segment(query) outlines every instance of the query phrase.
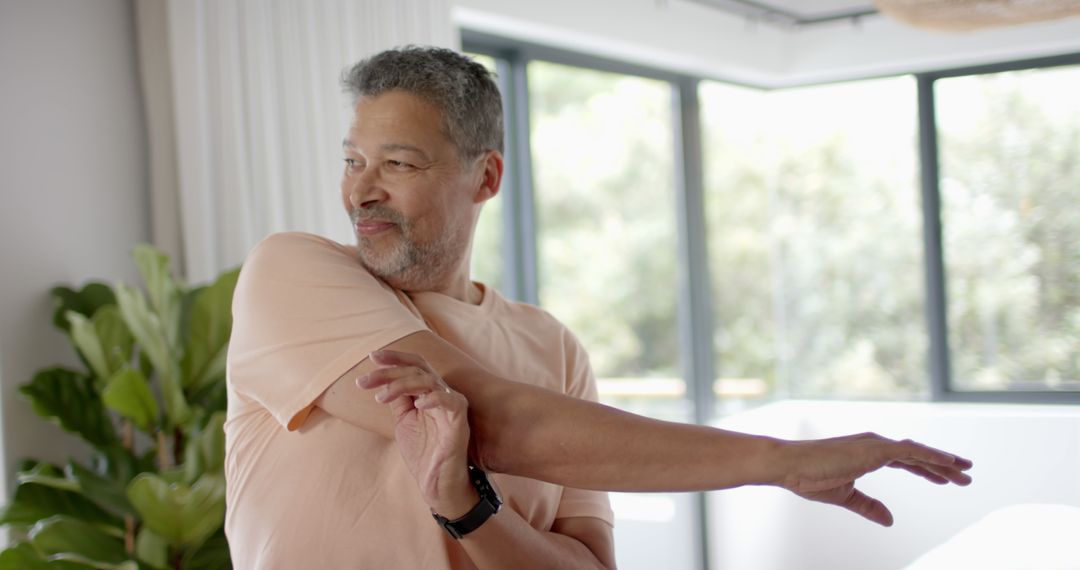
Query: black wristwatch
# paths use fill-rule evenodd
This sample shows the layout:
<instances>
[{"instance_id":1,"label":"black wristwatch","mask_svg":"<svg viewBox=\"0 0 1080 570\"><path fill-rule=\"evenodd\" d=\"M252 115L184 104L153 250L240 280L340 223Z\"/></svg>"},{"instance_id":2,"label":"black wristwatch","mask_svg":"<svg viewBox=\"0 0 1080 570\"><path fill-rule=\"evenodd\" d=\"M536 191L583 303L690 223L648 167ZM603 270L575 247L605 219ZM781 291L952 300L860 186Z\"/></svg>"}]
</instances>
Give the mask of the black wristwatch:
<instances>
[{"instance_id":1,"label":"black wristwatch","mask_svg":"<svg viewBox=\"0 0 1080 570\"><path fill-rule=\"evenodd\" d=\"M480 496L479 502L467 513L461 517L452 521L432 511L433 519L455 539L460 539L478 528L500 509L502 501L496 490L489 481L485 473L470 461L468 467L470 479Z\"/></svg>"}]
</instances>

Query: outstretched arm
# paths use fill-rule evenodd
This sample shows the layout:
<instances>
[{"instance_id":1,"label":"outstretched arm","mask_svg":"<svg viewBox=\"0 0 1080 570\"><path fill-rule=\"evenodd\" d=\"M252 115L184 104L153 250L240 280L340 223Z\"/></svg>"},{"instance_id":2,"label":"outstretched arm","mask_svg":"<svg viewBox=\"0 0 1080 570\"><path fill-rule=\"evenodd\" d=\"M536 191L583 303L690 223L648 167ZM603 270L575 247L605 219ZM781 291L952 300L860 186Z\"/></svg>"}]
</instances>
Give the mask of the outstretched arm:
<instances>
[{"instance_id":1,"label":"outstretched arm","mask_svg":"<svg viewBox=\"0 0 1080 570\"><path fill-rule=\"evenodd\" d=\"M618 491L688 491L721 489L747 485L777 485L810 499L840 505L884 525L892 522L884 505L854 490L854 479L885 466L905 469L936 483L969 484L970 461L909 441L894 441L870 434L830 440L793 442L700 426L654 420L496 376L435 334L424 331L406 337L388 346L378 363L366 359L339 379L315 402L328 413L389 438L394 438L394 423L388 410L375 401L374 389L383 403L405 395L415 396L448 386L467 398L475 458L487 469L579 488ZM432 373L415 375L416 361L402 352L422 356ZM356 378L365 390L357 390Z\"/></svg>"}]
</instances>

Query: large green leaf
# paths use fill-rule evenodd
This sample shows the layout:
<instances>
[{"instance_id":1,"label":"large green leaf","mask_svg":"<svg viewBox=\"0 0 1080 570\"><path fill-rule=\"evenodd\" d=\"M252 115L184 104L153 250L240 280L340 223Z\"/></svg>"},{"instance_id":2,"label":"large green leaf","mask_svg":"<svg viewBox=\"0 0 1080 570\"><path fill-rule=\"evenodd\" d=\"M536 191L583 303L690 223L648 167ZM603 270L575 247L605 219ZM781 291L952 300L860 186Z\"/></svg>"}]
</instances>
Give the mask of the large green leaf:
<instances>
[{"instance_id":1,"label":"large green leaf","mask_svg":"<svg viewBox=\"0 0 1080 570\"><path fill-rule=\"evenodd\" d=\"M10 524L22 526L29 526L43 519L56 515L67 515L96 524L122 528L123 522L120 518L107 512L95 503L80 493L28 481L18 484L13 497L0 513L0 524ZM31 474L46 476L59 477L60 471L54 467L42 464L20 473L19 476Z\"/></svg>"},{"instance_id":2,"label":"large green leaf","mask_svg":"<svg viewBox=\"0 0 1080 570\"><path fill-rule=\"evenodd\" d=\"M88 318L92 317L101 307L112 304L116 302L112 289L107 284L96 282L89 282L78 292L65 286L54 287L51 291L55 309L53 317L53 324L64 332L69 332L69 322L66 317L67 311L73 311Z\"/></svg>"},{"instance_id":3,"label":"large green leaf","mask_svg":"<svg viewBox=\"0 0 1080 570\"><path fill-rule=\"evenodd\" d=\"M138 474L145 471L152 471L156 469L156 450L152 448L144 450L142 455L137 457L130 451L126 450L120 445L116 445L100 451L92 457L92 468L94 472L103 474L107 478L115 480L124 486L126 495L126 485Z\"/></svg>"},{"instance_id":4,"label":"large green leaf","mask_svg":"<svg viewBox=\"0 0 1080 570\"><path fill-rule=\"evenodd\" d=\"M232 566L228 543L223 529L219 529L216 533L204 542L200 548L188 550L183 560L183 569L188 570L231 570Z\"/></svg>"},{"instance_id":5,"label":"large green leaf","mask_svg":"<svg viewBox=\"0 0 1080 570\"><path fill-rule=\"evenodd\" d=\"M47 557L51 564L66 564L60 568L75 568L97 570L140 570L137 562L130 560L118 563L111 563L95 561L80 555L71 553L59 553ZM50 566L51 569L56 566Z\"/></svg>"},{"instance_id":6,"label":"large green leaf","mask_svg":"<svg viewBox=\"0 0 1080 570\"><path fill-rule=\"evenodd\" d=\"M150 309L145 297L139 290L118 283L116 290L118 305L124 321L144 353L148 358L156 371L161 382L161 389L166 417L169 421L169 427L181 425L189 418L191 411L185 399L181 385L179 364L174 355L174 351L167 338L164 325L158 315Z\"/></svg>"},{"instance_id":7,"label":"large green leaf","mask_svg":"<svg viewBox=\"0 0 1080 570\"><path fill-rule=\"evenodd\" d=\"M63 561L53 561L47 560L28 542L20 542L0 552L0 570L85 570L92 567L85 564Z\"/></svg>"},{"instance_id":8,"label":"large green leaf","mask_svg":"<svg viewBox=\"0 0 1080 570\"><path fill-rule=\"evenodd\" d=\"M207 384L224 376L227 349L232 325L231 301L239 274L239 268L221 274L212 285L201 290L193 303L188 330L188 340L182 366L185 387L189 390L198 390Z\"/></svg>"},{"instance_id":9,"label":"large green leaf","mask_svg":"<svg viewBox=\"0 0 1080 570\"><path fill-rule=\"evenodd\" d=\"M26 471L19 472L17 475L17 484L32 483L66 491L81 492L81 488L77 481L70 480L58 472L56 468L45 463L41 463Z\"/></svg>"},{"instance_id":10,"label":"large green leaf","mask_svg":"<svg viewBox=\"0 0 1080 570\"><path fill-rule=\"evenodd\" d=\"M159 412L157 402L150 388L148 380L138 370L125 367L110 378L102 394L102 398L106 406L133 422L140 429L148 433L154 431Z\"/></svg>"},{"instance_id":11,"label":"large green leaf","mask_svg":"<svg viewBox=\"0 0 1080 570\"><path fill-rule=\"evenodd\" d=\"M69 516L57 515L38 522L30 531L28 535L29 540L37 550L48 556L62 554L76 555L79 559L116 565L125 562L128 558L124 549L123 538L106 532L97 526Z\"/></svg>"},{"instance_id":12,"label":"large green leaf","mask_svg":"<svg viewBox=\"0 0 1080 570\"><path fill-rule=\"evenodd\" d=\"M214 474L222 474L224 467L224 448L225 440L223 426L225 419L225 412L219 411L212 415L204 428L191 436L185 449L185 480L192 483L205 473Z\"/></svg>"},{"instance_id":13,"label":"large green leaf","mask_svg":"<svg viewBox=\"0 0 1080 570\"><path fill-rule=\"evenodd\" d=\"M93 316L92 322L106 360L108 373L102 380L107 378L122 368L130 364L134 340L121 315L118 307L114 304L100 308Z\"/></svg>"},{"instance_id":14,"label":"large green leaf","mask_svg":"<svg viewBox=\"0 0 1080 570\"><path fill-rule=\"evenodd\" d=\"M92 445L98 448L105 448L115 443L117 438L114 426L91 380L78 372L62 368L53 368L38 372L30 382L20 388L19 392L29 399L35 412L58 425L63 429L79 436Z\"/></svg>"},{"instance_id":15,"label":"large green leaf","mask_svg":"<svg viewBox=\"0 0 1080 570\"><path fill-rule=\"evenodd\" d=\"M122 514L135 512L127 499L126 488L128 481L105 476L73 461L69 461L64 470L65 475L68 480L76 482L82 494L87 497L92 497L96 503L109 509L113 512Z\"/></svg>"},{"instance_id":16,"label":"large green leaf","mask_svg":"<svg viewBox=\"0 0 1080 570\"><path fill-rule=\"evenodd\" d=\"M168 565L168 542L162 537L148 528L144 527L138 533L135 545L135 553L137 558L144 564L156 569L165 569ZM183 568L188 569L187 564Z\"/></svg>"},{"instance_id":17,"label":"large green leaf","mask_svg":"<svg viewBox=\"0 0 1080 570\"><path fill-rule=\"evenodd\" d=\"M95 377L102 379L108 378L109 374L107 360L93 324L91 320L76 312L70 310L66 315L70 325L70 335L73 343L88 364Z\"/></svg>"},{"instance_id":18,"label":"large green leaf","mask_svg":"<svg viewBox=\"0 0 1080 570\"><path fill-rule=\"evenodd\" d=\"M134 479L128 489L129 499L141 516L144 525L163 537L175 546L198 546L220 528L224 521L225 511L225 485L223 477L205 475L191 486L181 483L170 483L155 474L144 473Z\"/></svg>"},{"instance_id":19,"label":"large green leaf","mask_svg":"<svg viewBox=\"0 0 1080 570\"><path fill-rule=\"evenodd\" d=\"M172 350L177 350L179 346L181 299L180 289L170 273L168 256L150 245L140 244L134 248L133 256L146 285L151 304L162 323L168 345Z\"/></svg>"}]
</instances>

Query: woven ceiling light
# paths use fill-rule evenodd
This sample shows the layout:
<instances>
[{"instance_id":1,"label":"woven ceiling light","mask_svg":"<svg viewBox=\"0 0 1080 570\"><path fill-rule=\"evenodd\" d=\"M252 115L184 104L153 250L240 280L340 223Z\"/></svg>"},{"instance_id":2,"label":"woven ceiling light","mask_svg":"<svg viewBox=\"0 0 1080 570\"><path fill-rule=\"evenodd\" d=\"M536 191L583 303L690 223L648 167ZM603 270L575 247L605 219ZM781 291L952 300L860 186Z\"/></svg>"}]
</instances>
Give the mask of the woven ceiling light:
<instances>
[{"instance_id":1,"label":"woven ceiling light","mask_svg":"<svg viewBox=\"0 0 1080 570\"><path fill-rule=\"evenodd\" d=\"M1080 0L875 0L879 9L889 16L914 26L947 31L964 31L999 26L1015 25L1080 15Z\"/></svg>"}]
</instances>

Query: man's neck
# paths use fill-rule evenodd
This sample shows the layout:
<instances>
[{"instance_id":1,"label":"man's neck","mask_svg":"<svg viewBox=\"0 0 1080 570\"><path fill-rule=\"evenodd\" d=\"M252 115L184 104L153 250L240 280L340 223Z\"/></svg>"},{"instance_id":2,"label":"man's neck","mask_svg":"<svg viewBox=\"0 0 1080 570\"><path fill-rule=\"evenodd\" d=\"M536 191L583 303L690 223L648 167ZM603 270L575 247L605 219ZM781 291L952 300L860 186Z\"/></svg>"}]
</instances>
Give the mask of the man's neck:
<instances>
[{"instance_id":1,"label":"man's neck","mask_svg":"<svg viewBox=\"0 0 1080 570\"><path fill-rule=\"evenodd\" d=\"M445 287L433 289L433 291L453 298L462 302L474 305L479 305L482 301L484 293L481 287L474 283L467 276L461 279L457 279L451 284Z\"/></svg>"}]
</instances>

